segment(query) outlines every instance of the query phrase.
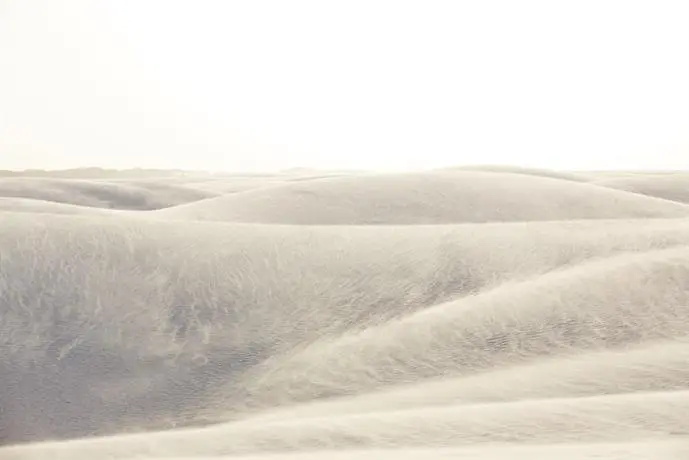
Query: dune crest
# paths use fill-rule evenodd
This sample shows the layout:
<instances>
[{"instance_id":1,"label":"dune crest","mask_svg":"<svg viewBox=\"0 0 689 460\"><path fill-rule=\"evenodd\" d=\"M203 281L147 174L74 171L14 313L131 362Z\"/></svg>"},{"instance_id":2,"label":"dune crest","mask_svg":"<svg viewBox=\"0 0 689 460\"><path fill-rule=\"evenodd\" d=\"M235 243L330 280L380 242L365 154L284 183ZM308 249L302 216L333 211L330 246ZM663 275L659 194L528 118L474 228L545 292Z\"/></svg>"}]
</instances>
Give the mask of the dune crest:
<instances>
[{"instance_id":1,"label":"dune crest","mask_svg":"<svg viewBox=\"0 0 689 460\"><path fill-rule=\"evenodd\" d=\"M517 173L457 170L387 175L354 175L278 185L204 200L158 211L155 215L166 218L274 224L319 225L403 225L498 222L546 220L685 217L689 216L689 206L671 201L635 194L575 181Z\"/></svg>"},{"instance_id":2,"label":"dune crest","mask_svg":"<svg viewBox=\"0 0 689 460\"><path fill-rule=\"evenodd\" d=\"M298 170L266 175L172 174L101 175L96 178L0 177L0 460L170 459L477 459L683 459L689 457L689 203L681 174L550 172L530 168L478 166L405 174Z\"/></svg>"}]
</instances>

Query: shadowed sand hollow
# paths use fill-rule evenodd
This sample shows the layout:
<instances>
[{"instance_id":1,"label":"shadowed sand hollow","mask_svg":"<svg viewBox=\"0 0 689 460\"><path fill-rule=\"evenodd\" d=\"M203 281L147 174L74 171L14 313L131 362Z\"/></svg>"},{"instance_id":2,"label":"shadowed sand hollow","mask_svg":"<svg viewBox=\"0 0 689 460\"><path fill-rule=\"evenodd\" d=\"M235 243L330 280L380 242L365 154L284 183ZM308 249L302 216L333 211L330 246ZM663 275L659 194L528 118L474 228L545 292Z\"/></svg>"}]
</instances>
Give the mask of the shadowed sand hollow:
<instances>
[{"instance_id":1,"label":"shadowed sand hollow","mask_svg":"<svg viewBox=\"0 0 689 460\"><path fill-rule=\"evenodd\" d=\"M401 174L295 172L252 177L193 174L149 177L84 179L12 177L0 179L0 460L173 459L428 459L684 459L689 457L689 215L687 173L605 175L487 166Z\"/></svg>"}]
</instances>

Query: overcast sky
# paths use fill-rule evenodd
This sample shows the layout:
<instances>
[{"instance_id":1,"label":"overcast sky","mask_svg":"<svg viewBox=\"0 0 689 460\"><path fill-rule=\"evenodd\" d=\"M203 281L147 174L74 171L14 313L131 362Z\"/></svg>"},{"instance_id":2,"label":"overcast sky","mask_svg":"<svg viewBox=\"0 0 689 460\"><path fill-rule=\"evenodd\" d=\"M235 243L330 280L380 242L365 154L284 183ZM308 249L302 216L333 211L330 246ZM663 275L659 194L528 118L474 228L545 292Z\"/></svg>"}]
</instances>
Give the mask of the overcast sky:
<instances>
[{"instance_id":1,"label":"overcast sky","mask_svg":"<svg viewBox=\"0 0 689 460\"><path fill-rule=\"evenodd\" d=\"M202 0L0 0L0 169L62 168L86 166L186 168L216 170L271 170L294 167L400 170L463 164L489 163L576 169L689 168L689 1L665 0L455 0L451 1L355 0L206 1Z\"/></svg>"}]
</instances>

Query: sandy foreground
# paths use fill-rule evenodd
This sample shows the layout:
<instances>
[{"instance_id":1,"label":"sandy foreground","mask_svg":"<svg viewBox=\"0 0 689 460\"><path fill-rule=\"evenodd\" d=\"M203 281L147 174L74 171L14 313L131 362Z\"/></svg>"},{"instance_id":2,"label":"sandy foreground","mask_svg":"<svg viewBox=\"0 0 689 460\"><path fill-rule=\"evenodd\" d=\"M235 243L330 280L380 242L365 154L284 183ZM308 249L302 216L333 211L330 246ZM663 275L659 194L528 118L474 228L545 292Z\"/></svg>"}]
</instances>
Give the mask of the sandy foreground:
<instances>
[{"instance_id":1,"label":"sandy foreground","mask_svg":"<svg viewBox=\"0 0 689 460\"><path fill-rule=\"evenodd\" d=\"M391 174L304 171L271 175L163 174L146 177L0 177L0 460L166 459L170 460L269 459L689 459L689 172L568 172L489 166Z\"/></svg>"}]
</instances>

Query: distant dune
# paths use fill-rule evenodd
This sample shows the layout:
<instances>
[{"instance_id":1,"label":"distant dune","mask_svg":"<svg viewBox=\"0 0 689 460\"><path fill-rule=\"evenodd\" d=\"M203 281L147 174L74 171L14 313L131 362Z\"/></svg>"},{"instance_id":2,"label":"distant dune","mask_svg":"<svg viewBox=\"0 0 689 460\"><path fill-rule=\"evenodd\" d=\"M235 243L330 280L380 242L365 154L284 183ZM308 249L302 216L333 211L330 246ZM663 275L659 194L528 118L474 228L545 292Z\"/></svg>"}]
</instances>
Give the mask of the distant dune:
<instances>
[{"instance_id":1,"label":"distant dune","mask_svg":"<svg viewBox=\"0 0 689 460\"><path fill-rule=\"evenodd\" d=\"M86 178L14 177L0 180L0 460L309 459L689 459L689 215L687 173L604 175L489 166L403 174L298 171L250 176L189 173Z\"/></svg>"},{"instance_id":2,"label":"distant dune","mask_svg":"<svg viewBox=\"0 0 689 460\"><path fill-rule=\"evenodd\" d=\"M652 175L638 174L615 178L596 180L597 184L611 188L628 191L641 194L665 199L682 203L689 204L689 173L669 173L660 175Z\"/></svg>"},{"instance_id":3,"label":"distant dune","mask_svg":"<svg viewBox=\"0 0 689 460\"><path fill-rule=\"evenodd\" d=\"M440 170L453 171L477 171L521 174L560 179L581 182L589 182L591 178L581 174L543 169L512 166L500 165L473 165L469 166L462 166L446 168Z\"/></svg>"},{"instance_id":4,"label":"distant dune","mask_svg":"<svg viewBox=\"0 0 689 460\"><path fill-rule=\"evenodd\" d=\"M108 210L86 206L76 205L37 199L9 197L0 197L0 211L29 212L38 213L61 214L84 215L108 215Z\"/></svg>"},{"instance_id":5,"label":"distant dune","mask_svg":"<svg viewBox=\"0 0 689 460\"><path fill-rule=\"evenodd\" d=\"M162 208L190 202L214 196L213 193L170 184L143 182L123 183L94 180L76 180L52 178L12 178L0 178L0 197L28 198L32 199L99 208L134 210L149 210Z\"/></svg>"},{"instance_id":6,"label":"distant dune","mask_svg":"<svg viewBox=\"0 0 689 460\"><path fill-rule=\"evenodd\" d=\"M311 225L439 224L478 222L623 218L646 217L689 217L689 206L682 204L578 182L520 174L477 171L462 171L385 175L360 175L299 182L222 196L159 211L157 215L167 218L237 222Z\"/></svg>"}]
</instances>

